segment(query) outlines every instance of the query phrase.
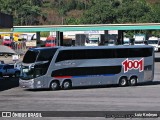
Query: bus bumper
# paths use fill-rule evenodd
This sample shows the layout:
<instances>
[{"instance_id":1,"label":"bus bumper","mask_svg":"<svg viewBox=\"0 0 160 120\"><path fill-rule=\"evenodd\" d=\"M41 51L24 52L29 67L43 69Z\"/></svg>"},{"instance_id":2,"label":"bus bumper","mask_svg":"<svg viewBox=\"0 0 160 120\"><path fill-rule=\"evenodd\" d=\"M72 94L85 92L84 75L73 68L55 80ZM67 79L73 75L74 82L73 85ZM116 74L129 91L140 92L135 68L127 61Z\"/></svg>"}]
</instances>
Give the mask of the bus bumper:
<instances>
[{"instance_id":1,"label":"bus bumper","mask_svg":"<svg viewBox=\"0 0 160 120\"><path fill-rule=\"evenodd\" d=\"M33 79L31 80L24 80L20 79L19 81L19 85L21 88L25 88L34 89L35 88L34 84L34 80Z\"/></svg>"}]
</instances>

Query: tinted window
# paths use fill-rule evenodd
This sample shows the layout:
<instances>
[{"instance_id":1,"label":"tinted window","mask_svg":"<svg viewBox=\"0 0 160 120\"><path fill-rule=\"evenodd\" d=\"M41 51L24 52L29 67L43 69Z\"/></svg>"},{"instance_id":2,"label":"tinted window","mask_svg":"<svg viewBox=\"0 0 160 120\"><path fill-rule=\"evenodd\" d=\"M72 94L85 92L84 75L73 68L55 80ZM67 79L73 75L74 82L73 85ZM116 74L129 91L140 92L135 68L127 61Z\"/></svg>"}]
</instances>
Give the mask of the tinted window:
<instances>
[{"instance_id":1,"label":"tinted window","mask_svg":"<svg viewBox=\"0 0 160 120\"><path fill-rule=\"evenodd\" d=\"M77 50L68 50L60 51L58 56L56 62L67 60L85 59L95 59L112 58L125 58L132 57L130 58L137 57L145 57L152 56L152 50L153 52L152 48L120 48L116 49L93 49Z\"/></svg>"},{"instance_id":2,"label":"tinted window","mask_svg":"<svg viewBox=\"0 0 160 120\"><path fill-rule=\"evenodd\" d=\"M122 49L124 48L120 49L115 49L114 52L116 58L127 58L128 56L128 49Z\"/></svg>"},{"instance_id":3,"label":"tinted window","mask_svg":"<svg viewBox=\"0 0 160 120\"><path fill-rule=\"evenodd\" d=\"M48 69L49 63L44 63L46 64L41 64L35 65L35 67L34 71L36 75L37 78L37 76L41 76L45 74L46 74L46 73Z\"/></svg>"},{"instance_id":4,"label":"tinted window","mask_svg":"<svg viewBox=\"0 0 160 120\"><path fill-rule=\"evenodd\" d=\"M26 63L33 63L37 61L51 61L53 56L54 56L55 53L57 49L56 48L54 49L49 49L35 50L31 50L27 51L27 52L24 57L23 62Z\"/></svg>"},{"instance_id":5,"label":"tinted window","mask_svg":"<svg viewBox=\"0 0 160 120\"><path fill-rule=\"evenodd\" d=\"M114 58L115 57L114 52L112 49L89 49L87 50L86 51L86 59L95 59L108 58Z\"/></svg>"},{"instance_id":6,"label":"tinted window","mask_svg":"<svg viewBox=\"0 0 160 120\"><path fill-rule=\"evenodd\" d=\"M57 57L56 62L67 60L71 60L82 59L94 59L109 58L113 58L115 57L113 53L114 51L111 49L86 49L84 50L68 50L60 51Z\"/></svg>"},{"instance_id":7,"label":"tinted window","mask_svg":"<svg viewBox=\"0 0 160 120\"><path fill-rule=\"evenodd\" d=\"M115 50L114 49L115 53L116 58L126 58L131 57L129 58L138 57L147 57L152 56L152 48L123 48L121 49L116 49Z\"/></svg>"},{"instance_id":8,"label":"tinted window","mask_svg":"<svg viewBox=\"0 0 160 120\"><path fill-rule=\"evenodd\" d=\"M137 48L135 49L128 49L129 51L129 57L147 57L152 56L152 50L153 52L152 48Z\"/></svg>"},{"instance_id":9,"label":"tinted window","mask_svg":"<svg viewBox=\"0 0 160 120\"><path fill-rule=\"evenodd\" d=\"M135 49L128 49L129 53L129 55L127 56L132 57L141 57L143 55L142 50L143 49L137 49L139 48Z\"/></svg>"},{"instance_id":10,"label":"tinted window","mask_svg":"<svg viewBox=\"0 0 160 120\"><path fill-rule=\"evenodd\" d=\"M53 77L62 76L73 76L88 75L100 75L104 74L102 75L113 74L117 74L121 72L121 70L122 66L101 66L95 67L91 66L93 67L80 67L66 68L53 71L51 76Z\"/></svg>"},{"instance_id":11,"label":"tinted window","mask_svg":"<svg viewBox=\"0 0 160 120\"><path fill-rule=\"evenodd\" d=\"M37 61L51 61L57 49L45 49L40 51L38 56Z\"/></svg>"},{"instance_id":12,"label":"tinted window","mask_svg":"<svg viewBox=\"0 0 160 120\"><path fill-rule=\"evenodd\" d=\"M86 50L72 50L72 59L75 59L73 60L78 59L86 59Z\"/></svg>"},{"instance_id":13,"label":"tinted window","mask_svg":"<svg viewBox=\"0 0 160 120\"><path fill-rule=\"evenodd\" d=\"M28 50L25 55L23 59L23 62L26 63L34 63L36 60L37 56L39 52L35 50L36 51L30 50Z\"/></svg>"},{"instance_id":14,"label":"tinted window","mask_svg":"<svg viewBox=\"0 0 160 120\"><path fill-rule=\"evenodd\" d=\"M57 57L56 62L59 62L60 61L72 59L72 51L70 50L66 50L64 51L60 51Z\"/></svg>"},{"instance_id":15,"label":"tinted window","mask_svg":"<svg viewBox=\"0 0 160 120\"><path fill-rule=\"evenodd\" d=\"M144 57L152 56L153 52L152 53L153 49L151 48L143 48L143 53Z\"/></svg>"}]
</instances>

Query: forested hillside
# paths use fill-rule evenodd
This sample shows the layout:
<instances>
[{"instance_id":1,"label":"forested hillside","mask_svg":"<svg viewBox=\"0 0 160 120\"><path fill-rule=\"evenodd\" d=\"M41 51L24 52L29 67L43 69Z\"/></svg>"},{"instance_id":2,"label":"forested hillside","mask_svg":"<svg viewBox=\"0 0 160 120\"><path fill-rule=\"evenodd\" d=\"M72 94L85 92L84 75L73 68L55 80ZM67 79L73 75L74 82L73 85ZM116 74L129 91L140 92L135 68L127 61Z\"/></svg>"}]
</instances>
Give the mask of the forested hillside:
<instances>
[{"instance_id":1,"label":"forested hillside","mask_svg":"<svg viewBox=\"0 0 160 120\"><path fill-rule=\"evenodd\" d=\"M68 24L109 24L114 23L118 24L119 23L156 23L160 22L160 0L0 0L0 10L1 12L13 15L14 19L14 25L39 25Z\"/></svg>"}]
</instances>

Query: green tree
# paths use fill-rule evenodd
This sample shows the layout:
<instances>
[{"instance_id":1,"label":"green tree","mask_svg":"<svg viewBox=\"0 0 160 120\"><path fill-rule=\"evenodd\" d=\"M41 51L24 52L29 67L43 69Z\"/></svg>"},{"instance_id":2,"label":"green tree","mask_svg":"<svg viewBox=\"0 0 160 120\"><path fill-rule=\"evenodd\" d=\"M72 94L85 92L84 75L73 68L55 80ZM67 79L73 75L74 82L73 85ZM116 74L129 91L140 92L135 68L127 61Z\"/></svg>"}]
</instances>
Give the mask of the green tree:
<instances>
[{"instance_id":1,"label":"green tree","mask_svg":"<svg viewBox=\"0 0 160 120\"><path fill-rule=\"evenodd\" d=\"M104 0L95 0L90 4L94 5L92 7L85 11L85 12L81 20L82 20L82 23L87 24L105 24L114 23L116 15L116 9L118 8L116 5L117 8L114 7L112 3L113 3L113 0L108 0L107 2Z\"/></svg>"},{"instance_id":2,"label":"green tree","mask_svg":"<svg viewBox=\"0 0 160 120\"><path fill-rule=\"evenodd\" d=\"M41 8L43 1L44 0L27 0L29 1L23 0L18 1L20 0L0 0L0 8L1 12L2 12L13 15L14 19L14 24L17 25L31 25L38 24L38 16L42 15L41 14L40 6Z\"/></svg>"},{"instance_id":3,"label":"green tree","mask_svg":"<svg viewBox=\"0 0 160 120\"><path fill-rule=\"evenodd\" d=\"M74 25L80 24L80 19L79 19L72 17L67 17L65 21L65 24L69 25L73 24L71 25Z\"/></svg>"},{"instance_id":4,"label":"green tree","mask_svg":"<svg viewBox=\"0 0 160 120\"><path fill-rule=\"evenodd\" d=\"M40 8L37 6L32 6L25 4L23 5L22 6L18 11L19 15L20 20L21 18L21 25L33 25L38 24L38 20L37 17L40 16Z\"/></svg>"},{"instance_id":5,"label":"green tree","mask_svg":"<svg viewBox=\"0 0 160 120\"><path fill-rule=\"evenodd\" d=\"M147 4L145 0L108 0L107 2L104 0L93 0L91 4L93 6L86 10L85 12L81 20L82 20L82 23L87 24L98 24L121 23L134 23L145 22L149 22L152 20L150 20L153 15L153 13L149 4ZM155 14L157 14L156 12Z\"/></svg>"},{"instance_id":6,"label":"green tree","mask_svg":"<svg viewBox=\"0 0 160 120\"><path fill-rule=\"evenodd\" d=\"M141 0L137 1L139 0L127 0L129 1L124 0L126 1L122 3L124 4L121 4L121 7L118 8L120 9L116 12L118 13L116 19L117 17L117 23L133 23L146 22L150 22L147 20L149 20L151 13L151 9L149 5L145 3L147 2Z\"/></svg>"}]
</instances>

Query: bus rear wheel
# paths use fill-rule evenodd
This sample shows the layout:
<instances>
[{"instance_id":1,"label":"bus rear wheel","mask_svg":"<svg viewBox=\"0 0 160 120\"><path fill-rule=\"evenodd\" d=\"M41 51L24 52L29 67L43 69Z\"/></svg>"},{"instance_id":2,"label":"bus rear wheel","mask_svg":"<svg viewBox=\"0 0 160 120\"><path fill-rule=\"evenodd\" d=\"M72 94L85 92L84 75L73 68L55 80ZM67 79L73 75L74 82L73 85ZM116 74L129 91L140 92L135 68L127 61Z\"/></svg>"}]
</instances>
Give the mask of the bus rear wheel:
<instances>
[{"instance_id":1,"label":"bus rear wheel","mask_svg":"<svg viewBox=\"0 0 160 120\"><path fill-rule=\"evenodd\" d=\"M71 89L72 88L72 84L70 80L67 80L63 82L62 87L63 89L68 90L66 89Z\"/></svg>"},{"instance_id":2,"label":"bus rear wheel","mask_svg":"<svg viewBox=\"0 0 160 120\"><path fill-rule=\"evenodd\" d=\"M137 78L136 77L132 77L129 82L130 87L131 86L135 86L137 83Z\"/></svg>"},{"instance_id":3,"label":"bus rear wheel","mask_svg":"<svg viewBox=\"0 0 160 120\"><path fill-rule=\"evenodd\" d=\"M58 90L60 87L60 85L58 81L52 81L50 85L50 90Z\"/></svg>"},{"instance_id":4,"label":"bus rear wheel","mask_svg":"<svg viewBox=\"0 0 160 120\"><path fill-rule=\"evenodd\" d=\"M121 77L123 78L120 78L119 82L119 86L122 87L127 86L128 82L126 77Z\"/></svg>"}]
</instances>

